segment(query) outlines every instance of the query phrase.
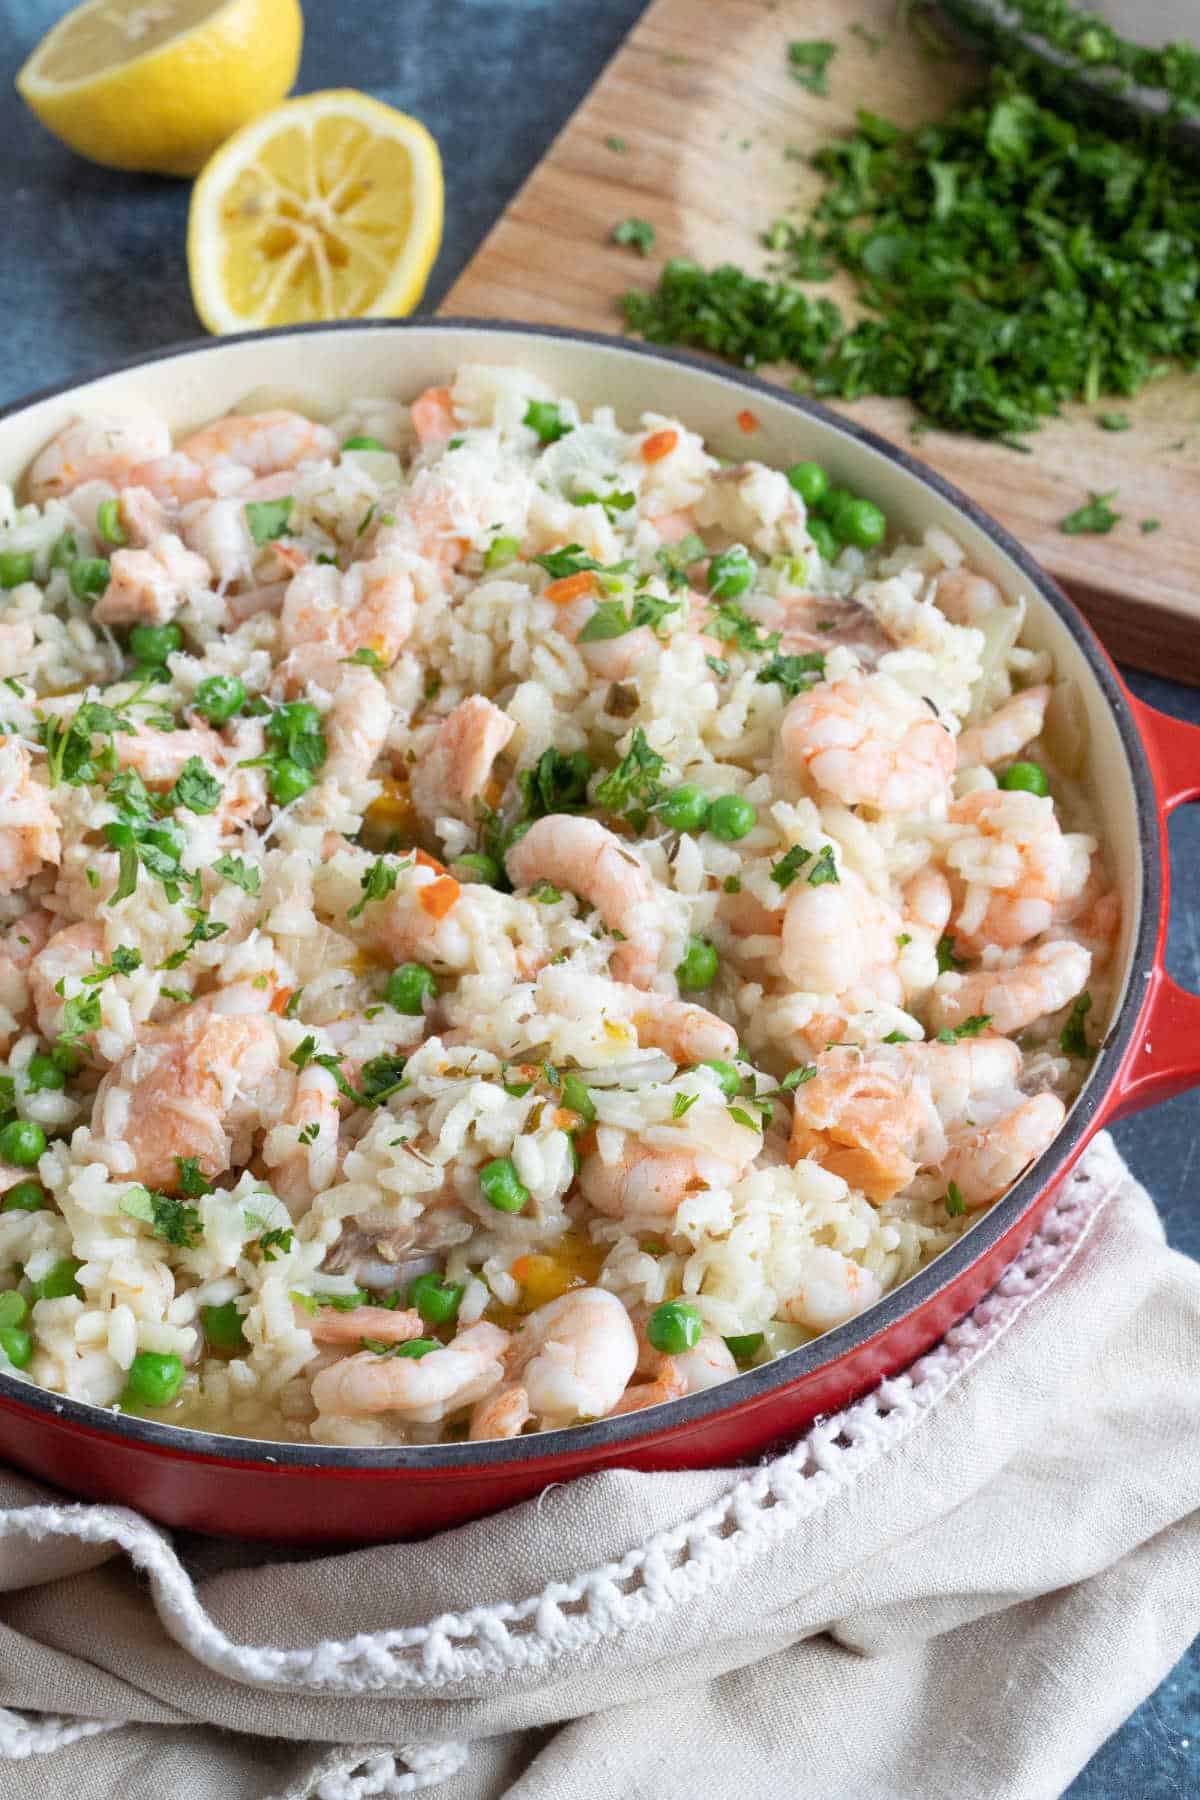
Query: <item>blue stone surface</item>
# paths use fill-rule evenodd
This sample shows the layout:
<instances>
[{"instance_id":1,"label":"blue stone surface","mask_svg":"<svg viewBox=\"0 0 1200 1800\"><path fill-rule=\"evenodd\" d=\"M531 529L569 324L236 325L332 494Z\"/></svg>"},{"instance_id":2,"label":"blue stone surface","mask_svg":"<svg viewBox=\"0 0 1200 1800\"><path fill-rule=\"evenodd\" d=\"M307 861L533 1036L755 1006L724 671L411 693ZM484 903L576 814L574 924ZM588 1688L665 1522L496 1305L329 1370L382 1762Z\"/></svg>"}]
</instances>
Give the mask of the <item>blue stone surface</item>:
<instances>
[{"instance_id":1,"label":"blue stone surface","mask_svg":"<svg viewBox=\"0 0 1200 1800\"><path fill-rule=\"evenodd\" d=\"M356 85L420 117L440 142L446 170L446 233L425 302L434 307L642 10L643 0L403 0L309 0L300 90ZM66 8L54 0L0 0L0 66L7 80L0 102L0 157L5 205L5 254L0 259L0 306L5 352L0 371L0 405L35 389L201 333L189 298L184 252L188 184L103 170L78 159L41 130L7 85L29 49ZM1194 1649L1068 1789L1072 1800L1169 1800L1200 1792L1200 1650ZM1197 1091L1118 1125L1114 1134L1126 1158L1157 1199L1172 1244L1200 1258L1200 1095ZM1175 892L1168 950L1168 969L1185 987L1200 989L1200 813L1179 813L1170 827ZM1200 723L1200 691L1125 671L1136 694L1164 710Z\"/></svg>"}]
</instances>

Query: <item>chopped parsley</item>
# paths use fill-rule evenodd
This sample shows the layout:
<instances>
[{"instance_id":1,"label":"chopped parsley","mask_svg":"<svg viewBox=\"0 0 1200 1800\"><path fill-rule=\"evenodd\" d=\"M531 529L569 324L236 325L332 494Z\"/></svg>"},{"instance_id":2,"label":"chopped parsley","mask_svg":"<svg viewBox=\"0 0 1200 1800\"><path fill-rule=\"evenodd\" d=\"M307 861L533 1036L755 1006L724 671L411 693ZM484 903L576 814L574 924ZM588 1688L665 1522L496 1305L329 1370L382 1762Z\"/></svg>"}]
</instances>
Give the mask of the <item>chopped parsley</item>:
<instances>
[{"instance_id":1,"label":"chopped parsley","mask_svg":"<svg viewBox=\"0 0 1200 1800\"><path fill-rule=\"evenodd\" d=\"M534 431L543 445L552 444L574 429L572 425L563 422L558 404L549 401L531 400L521 423Z\"/></svg>"},{"instance_id":2,"label":"chopped parsley","mask_svg":"<svg viewBox=\"0 0 1200 1800\"><path fill-rule=\"evenodd\" d=\"M178 1185L185 1198L197 1199L214 1191L213 1184L207 1180L202 1171L197 1157L175 1157L178 1174Z\"/></svg>"},{"instance_id":3,"label":"chopped parsley","mask_svg":"<svg viewBox=\"0 0 1200 1800\"><path fill-rule=\"evenodd\" d=\"M103 983L114 975L125 975L133 973L142 966L142 953L135 948L119 945L114 949L111 961L98 966L81 978L84 985L93 986Z\"/></svg>"},{"instance_id":4,"label":"chopped parsley","mask_svg":"<svg viewBox=\"0 0 1200 1800\"><path fill-rule=\"evenodd\" d=\"M991 1022L991 1015L971 1015L958 1026L942 1028L936 1035L936 1041L943 1044L952 1044L963 1038L975 1037L984 1031Z\"/></svg>"},{"instance_id":5,"label":"chopped parsley","mask_svg":"<svg viewBox=\"0 0 1200 1800\"><path fill-rule=\"evenodd\" d=\"M818 854L801 845L794 845L770 870L771 878L782 889L786 889L798 876L803 866L815 857L813 864L806 877L807 884L814 887L839 882L832 845L827 843Z\"/></svg>"},{"instance_id":6,"label":"chopped parsley","mask_svg":"<svg viewBox=\"0 0 1200 1800\"><path fill-rule=\"evenodd\" d=\"M810 1064L793 1070L784 1076L780 1084L781 1090L785 1092L790 1092L816 1078L818 1070L815 1064Z\"/></svg>"},{"instance_id":7,"label":"chopped parsley","mask_svg":"<svg viewBox=\"0 0 1200 1800\"><path fill-rule=\"evenodd\" d=\"M538 879L529 890L531 898L544 905L554 904L562 900L562 891L547 879Z\"/></svg>"},{"instance_id":8,"label":"chopped parsley","mask_svg":"<svg viewBox=\"0 0 1200 1800\"><path fill-rule=\"evenodd\" d=\"M212 867L214 872L241 889L249 895L259 894L261 887L261 872L241 859L230 855L223 855L214 861Z\"/></svg>"},{"instance_id":9,"label":"chopped parsley","mask_svg":"<svg viewBox=\"0 0 1200 1800\"><path fill-rule=\"evenodd\" d=\"M191 756L185 763L167 798L170 806L181 806L198 815L211 814L220 802L222 790L220 783L198 756Z\"/></svg>"},{"instance_id":10,"label":"chopped parsley","mask_svg":"<svg viewBox=\"0 0 1200 1800\"><path fill-rule=\"evenodd\" d=\"M701 1097L697 1094L676 1093L672 1101L671 1116L672 1120L677 1120L683 1117L697 1101Z\"/></svg>"},{"instance_id":11,"label":"chopped parsley","mask_svg":"<svg viewBox=\"0 0 1200 1800\"><path fill-rule=\"evenodd\" d=\"M50 784L84 785L96 781L102 772L111 772L117 764L111 737L118 731L132 733L135 727L125 715L99 702L87 701L67 720L52 715L39 724L36 734L46 751ZM93 752L92 738L102 734L107 741L99 752Z\"/></svg>"},{"instance_id":12,"label":"chopped parsley","mask_svg":"<svg viewBox=\"0 0 1200 1800\"><path fill-rule=\"evenodd\" d=\"M819 96L828 96L829 89L826 71L830 63L837 54L837 45L825 40L793 41L788 44L789 71L794 79L808 91Z\"/></svg>"},{"instance_id":13,"label":"chopped parsley","mask_svg":"<svg viewBox=\"0 0 1200 1800\"><path fill-rule=\"evenodd\" d=\"M1117 524L1122 516L1111 508L1107 502L1116 497L1117 489L1104 493L1090 492L1089 501L1059 521L1059 529L1066 535L1095 534L1106 534Z\"/></svg>"},{"instance_id":14,"label":"chopped parsley","mask_svg":"<svg viewBox=\"0 0 1200 1800\"><path fill-rule=\"evenodd\" d=\"M604 495L589 491L576 493L572 497L572 504L578 506L600 504L610 519L631 510L636 504L636 496L633 492L617 491Z\"/></svg>"},{"instance_id":15,"label":"chopped parsley","mask_svg":"<svg viewBox=\"0 0 1200 1800\"><path fill-rule=\"evenodd\" d=\"M666 616L680 610L680 603L653 596L648 593L641 593L634 596L631 611L627 614L620 600L613 599L599 602L579 633L576 641L581 644L618 638L639 627L648 627L655 631Z\"/></svg>"},{"instance_id":16,"label":"chopped parsley","mask_svg":"<svg viewBox=\"0 0 1200 1800\"><path fill-rule=\"evenodd\" d=\"M360 879L362 896L347 912L346 919L354 919L361 915L368 903L381 901L393 892L397 884L399 869L397 865L378 859L369 866Z\"/></svg>"},{"instance_id":17,"label":"chopped parsley","mask_svg":"<svg viewBox=\"0 0 1200 1800\"><path fill-rule=\"evenodd\" d=\"M967 1209L965 1200L958 1186L954 1181L949 1181L944 1203L947 1215L954 1217L965 1215Z\"/></svg>"},{"instance_id":18,"label":"chopped parsley","mask_svg":"<svg viewBox=\"0 0 1200 1800\"><path fill-rule=\"evenodd\" d=\"M379 1106L404 1086L405 1057L382 1055L369 1060L362 1068L360 1078L362 1091L372 1106Z\"/></svg>"},{"instance_id":19,"label":"chopped parsley","mask_svg":"<svg viewBox=\"0 0 1200 1800\"><path fill-rule=\"evenodd\" d=\"M194 1248L203 1236L199 1211L186 1200L180 1200L159 1192L138 1186L128 1190L119 1203L119 1210L125 1215L150 1225L155 1236L174 1246L187 1249Z\"/></svg>"},{"instance_id":20,"label":"chopped parsley","mask_svg":"<svg viewBox=\"0 0 1200 1800\"><path fill-rule=\"evenodd\" d=\"M319 769L327 758L327 744L321 728L320 714L309 702L295 701L280 706L268 719L264 728L266 739L277 757L285 759L308 771Z\"/></svg>"},{"instance_id":21,"label":"chopped parsley","mask_svg":"<svg viewBox=\"0 0 1200 1800\"><path fill-rule=\"evenodd\" d=\"M1085 1026L1085 1020L1092 1007L1092 997L1086 989L1076 999L1060 1035L1060 1049L1063 1055L1092 1059L1096 1054L1096 1048L1088 1042Z\"/></svg>"},{"instance_id":22,"label":"chopped parsley","mask_svg":"<svg viewBox=\"0 0 1200 1800\"><path fill-rule=\"evenodd\" d=\"M1106 412L1098 415L1097 422L1101 429L1111 432L1122 432L1131 429L1131 420L1127 414L1119 412Z\"/></svg>"},{"instance_id":23,"label":"chopped parsley","mask_svg":"<svg viewBox=\"0 0 1200 1800\"><path fill-rule=\"evenodd\" d=\"M960 971L966 967L966 961L956 954L955 940L951 935L945 934L939 940L936 948L937 962L939 974Z\"/></svg>"},{"instance_id":24,"label":"chopped parsley","mask_svg":"<svg viewBox=\"0 0 1200 1800\"><path fill-rule=\"evenodd\" d=\"M618 134L610 134L605 139L605 147L617 154L624 154L627 149L626 139Z\"/></svg>"},{"instance_id":25,"label":"chopped parsley","mask_svg":"<svg viewBox=\"0 0 1200 1800\"><path fill-rule=\"evenodd\" d=\"M519 774L518 782L523 802L524 820L532 820L551 814L580 809L587 805L587 787L594 768L591 759L585 751L561 752L552 746L542 753L534 767Z\"/></svg>"},{"instance_id":26,"label":"chopped parsley","mask_svg":"<svg viewBox=\"0 0 1200 1800\"><path fill-rule=\"evenodd\" d=\"M762 654L775 651L782 635L778 632L764 634L757 623L734 601L724 601L705 624L725 645L732 643L745 654Z\"/></svg>"},{"instance_id":27,"label":"chopped parsley","mask_svg":"<svg viewBox=\"0 0 1200 1800\"><path fill-rule=\"evenodd\" d=\"M648 256L655 243L656 232L652 223L635 217L629 217L619 222L613 229L611 234L613 243L630 248L643 257Z\"/></svg>"},{"instance_id":28,"label":"chopped parsley","mask_svg":"<svg viewBox=\"0 0 1200 1800\"><path fill-rule=\"evenodd\" d=\"M289 1254L293 1246L294 1230L290 1227L269 1229L261 1234L257 1240L262 1262L270 1263L276 1260L279 1253Z\"/></svg>"},{"instance_id":29,"label":"chopped parsley","mask_svg":"<svg viewBox=\"0 0 1200 1800\"><path fill-rule=\"evenodd\" d=\"M707 554L706 547L697 534L689 533L673 545L662 546L656 553L656 559L669 588L674 591L688 586L687 570Z\"/></svg>"},{"instance_id":30,"label":"chopped parsley","mask_svg":"<svg viewBox=\"0 0 1200 1800\"><path fill-rule=\"evenodd\" d=\"M665 759L651 748L642 729L638 726L633 733L630 750L618 765L598 783L594 795L596 804L610 812L627 816L637 829L641 829L650 810L662 797L661 775L666 766Z\"/></svg>"},{"instance_id":31,"label":"chopped parsley","mask_svg":"<svg viewBox=\"0 0 1200 1800\"><path fill-rule=\"evenodd\" d=\"M577 543L572 543L558 549L533 558L534 563L545 570L553 579L558 580L578 573L599 571L603 566Z\"/></svg>"},{"instance_id":32,"label":"chopped parsley","mask_svg":"<svg viewBox=\"0 0 1200 1800\"><path fill-rule=\"evenodd\" d=\"M341 659L342 663L367 667L377 673L383 673L388 666L378 652L366 646L360 646L351 655Z\"/></svg>"},{"instance_id":33,"label":"chopped parsley","mask_svg":"<svg viewBox=\"0 0 1200 1800\"><path fill-rule=\"evenodd\" d=\"M824 653L810 652L802 654L775 654L758 673L756 678L759 683L778 683L790 698L808 690L819 680L824 679L825 659Z\"/></svg>"},{"instance_id":34,"label":"chopped parsley","mask_svg":"<svg viewBox=\"0 0 1200 1800\"><path fill-rule=\"evenodd\" d=\"M69 1047L77 1044L89 1033L99 1028L101 1021L101 1006L99 994L94 992L66 998L57 1040L58 1046Z\"/></svg>"}]
</instances>

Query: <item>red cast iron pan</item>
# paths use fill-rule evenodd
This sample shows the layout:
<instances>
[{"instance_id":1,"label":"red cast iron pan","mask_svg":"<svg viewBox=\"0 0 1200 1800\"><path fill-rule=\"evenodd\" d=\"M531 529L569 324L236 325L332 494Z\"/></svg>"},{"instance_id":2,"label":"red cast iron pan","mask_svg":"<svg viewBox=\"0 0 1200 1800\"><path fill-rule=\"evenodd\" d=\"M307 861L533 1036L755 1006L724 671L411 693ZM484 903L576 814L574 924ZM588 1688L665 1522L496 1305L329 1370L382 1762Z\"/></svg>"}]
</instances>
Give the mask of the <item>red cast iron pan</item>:
<instances>
[{"instance_id":1,"label":"red cast iron pan","mask_svg":"<svg viewBox=\"0 0 1200 1800\"><path fill-rule=\"evenodd\" d=\"M718 449L783 465L805 457L823 461L835 481L870 495L909 530L940 522L960 537L974 566L1030 600L1026 636L1053 649L1058 669L1075 679L1087 710L1092 790L1125 904L1122 996L1091 1074L1054 1144L1007 1195L933 1263L858 1318L803 1347L714 1389L609 1421L507 1441L401 1449L336 1448L225 1437L104 1411L0 1374L0 1456L76 1495L128 1504L170 1525L203 1532L303 1543L363 1543L433 1531L534 1495L547 1485L610 1465L664 1471L752 1457L912 1362L980 1299L1032 1235L1092 1134L1119 1116L1177 1093L1200 1079L1200 999L1178 988L1163 969L1168 885L1165 822L1173 807L1200 795L1200 731L1135 702L1077 609L1015 541L962 494L900 449L802 398L688 357L582 333L450 320L412 325L383 322L260 333L166 351L87 382L49 391L0 413L0 475L15 480L44 442L77 412L155 405L177 430L209 419L265 384L310 399L371 393L411 397L468 361L500 362L533 369L591 406L609 400L626 420L646 408L682 416ZM754 437L744 436L746 410L754 415Z\"/></svg>"}]
</instances>

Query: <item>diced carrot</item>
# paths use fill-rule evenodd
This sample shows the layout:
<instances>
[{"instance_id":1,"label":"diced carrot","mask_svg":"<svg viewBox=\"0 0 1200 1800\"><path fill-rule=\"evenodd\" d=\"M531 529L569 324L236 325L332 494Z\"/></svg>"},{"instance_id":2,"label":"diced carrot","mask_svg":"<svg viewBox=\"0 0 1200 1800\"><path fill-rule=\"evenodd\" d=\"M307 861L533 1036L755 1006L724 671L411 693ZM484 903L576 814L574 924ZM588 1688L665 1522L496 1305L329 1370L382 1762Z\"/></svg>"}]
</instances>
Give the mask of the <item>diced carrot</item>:
<instances>
[{"instance_id":1,"label":"diced carrot","mask_svg":"<svg viewBox=\"0 0 1200 1800\"><path fill-rule=\"evenodd\" d=\"M282 988L277 990L270 1003L269 1010L273 1013L281 1016L285 1014L287 1006L292 996L293 990L289 988Z\"/></svg>"},{"instance_id":2,"label":"diced carrot","mask_svg":"<svg viewBox=\"0 0 1200 1800\"><path fill-rule=\"evenodd\" d=\"M644 461L651 463L658 461L670 454L678 445L679 437L677 430L668 428L650 434L642 443L641 452Z\"/></svg>"},{"instance_id":3,"label":"diced carrot","mask_svg":"<svg viewBox=\"0 0 1200 1800\"><path fill-rule=\"evenodd\" d=\"M445 875L418 889L418 899L421 906L430 916L436 919L444 918L457 902L461 891L459 883L451 876Z\"/></svg>"},{"instance_id":4,"label":"diced carrot","mask_svg":"<svg viewBox=\"0 0 1200 1800\"><path fill-rule=\"evenodd\" d=\"M544 591L544 597L557 605L563 605L592 590L595 584L594 576L591 571L581 571L551 582Z\"/></svg>"},{"instance_id":5,"label":"diced carrot","mask_svg":"<svg viewBox=\"0 0 1200 1800\"><path fill-rule=\"evenodd\" d=\"M748 409L737 413L736 421L740 429L746 433L750 433L758 429L759 423L755 414Z\"/></svg>"},{"instance_id":6,"label":"diced carrot","mask_svg":"<svg viewBox=\"0 0 1200 1800\"><path fill-rule=\"evenodd\" d=\"M448 874L447 867L419 846L414 851L414 859L418 865L430 868L440 875Z\"/></svg>"}]
</instances>

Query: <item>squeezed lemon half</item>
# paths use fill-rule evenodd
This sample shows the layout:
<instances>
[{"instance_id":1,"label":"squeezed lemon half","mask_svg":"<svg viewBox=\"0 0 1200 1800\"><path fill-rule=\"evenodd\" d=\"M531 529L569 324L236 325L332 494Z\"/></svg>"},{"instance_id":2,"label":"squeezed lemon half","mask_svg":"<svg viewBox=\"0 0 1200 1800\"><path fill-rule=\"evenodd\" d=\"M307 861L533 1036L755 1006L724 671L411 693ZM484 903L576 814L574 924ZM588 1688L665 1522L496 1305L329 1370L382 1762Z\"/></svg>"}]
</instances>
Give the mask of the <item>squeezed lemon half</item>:
<instances>
[{"instance_id":1,"label":"squeezed lemon half","mask_svg":"<svg viewBox=\"0 0 1200 1800\"><path fill-rule=\"evenodd\" d=\"M207 164L193 190L188 233L188 262L194 305L207 328L216 333L321 320L408 314L420 298L441 243L443 212L442 168L436 143L419 121L354 90L331 90L290 100L240 130Z\"/></svg>"}]
</instances>

